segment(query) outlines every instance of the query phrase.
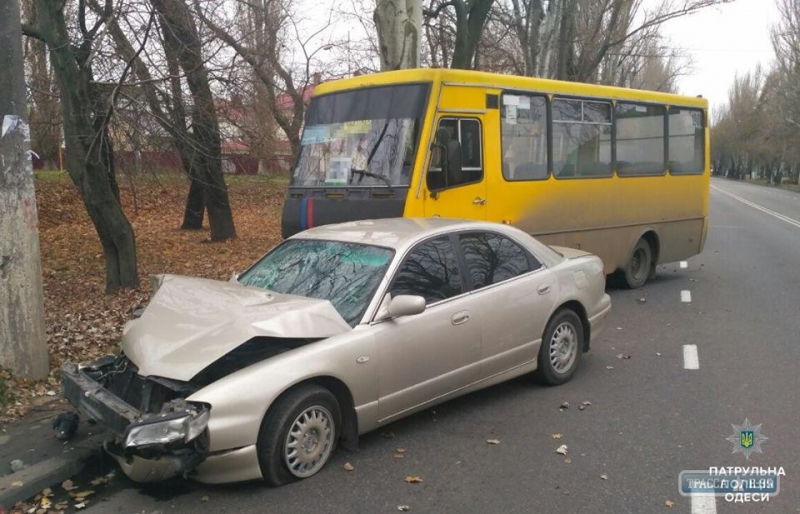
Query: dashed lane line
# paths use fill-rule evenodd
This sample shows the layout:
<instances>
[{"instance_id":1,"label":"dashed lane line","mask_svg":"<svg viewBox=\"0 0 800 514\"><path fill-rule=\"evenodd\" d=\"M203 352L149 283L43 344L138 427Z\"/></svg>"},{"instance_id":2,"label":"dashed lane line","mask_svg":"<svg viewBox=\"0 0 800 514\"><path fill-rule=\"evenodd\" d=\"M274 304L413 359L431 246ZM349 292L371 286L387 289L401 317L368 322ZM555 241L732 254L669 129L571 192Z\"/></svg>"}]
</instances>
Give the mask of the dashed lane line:
<instances>
[{"instance_id":1,"label":"dashed lane line","mask_svg":"<svg viewBox=\"0 0 800 514\"><path fill-rule=\"evenodd\" d=\"M691 514L717 514L716 504L716 500L713 495L701 494L691 494Z\"/></svg>"},{"instance_id":2,"label":"dashed lane line","mask_svg":"<svg viewBox=\"0 0 800 514\"><path fill-rule=\"evenodd\" d=\"M699 360L698 353L696 345L684 345L683 348L684 364L684 368L688 370L699 370Z\"/></svg>"}]
</instances>

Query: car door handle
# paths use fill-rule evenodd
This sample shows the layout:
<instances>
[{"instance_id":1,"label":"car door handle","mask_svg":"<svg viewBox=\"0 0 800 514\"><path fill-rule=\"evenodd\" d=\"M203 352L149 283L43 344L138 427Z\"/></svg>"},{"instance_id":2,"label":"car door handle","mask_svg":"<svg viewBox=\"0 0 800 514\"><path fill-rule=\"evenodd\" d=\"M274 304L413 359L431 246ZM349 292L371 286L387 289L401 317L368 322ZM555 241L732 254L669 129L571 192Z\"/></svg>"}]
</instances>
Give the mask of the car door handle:
<instances>
[{"instance_id":1,"label":"car door handle","mask_svg":"<svg viewBox=\"0 0 800 514\"><path fill-rule=\"evenodd\" d=\"M551 288L549 284L542 284L538 286L537 290L538 294L542 295L546 294L550 292Z\"/></svg>"},{"instance_id":2,"label":"car door handle","mask_svg":"<svg viewBox=\"0 0 800 514\"><path fill-rule=\"evenodd\" d=\"M473 200L473 204L476 205L482 205L486 204L486 199L478 197L477 197Z\"/></svg>"},{"instance_id":3,"label":"car door handle","mask_svg":"<svg viewBox=\"0 0 800 514\"><path fill-rule=\"evenodd\" d=\"M469 321L469 313L466 311L462 311L456 313L452 316L451 321L453 325L458 325L463 324Z\"/></svg>"}]
</instances>

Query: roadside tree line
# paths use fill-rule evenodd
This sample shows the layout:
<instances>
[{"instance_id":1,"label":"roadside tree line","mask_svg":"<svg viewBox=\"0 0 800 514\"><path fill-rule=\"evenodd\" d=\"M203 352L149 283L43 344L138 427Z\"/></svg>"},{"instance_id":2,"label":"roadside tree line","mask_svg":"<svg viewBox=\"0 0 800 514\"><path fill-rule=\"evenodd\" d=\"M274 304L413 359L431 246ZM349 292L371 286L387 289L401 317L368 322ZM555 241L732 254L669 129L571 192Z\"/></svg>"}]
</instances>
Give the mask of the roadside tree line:
<instances>
[{"instance_id":1,"label":"roadside tree line","mask_svg":"<svg viewBox=\"0 0 800 514\"><path fill-rule=\"evenodd\" d=\"M777 0L781 19L771 30L772 43L775 54L774 62L768 67L759 67L736 78L729 91L727 102L715 114L711 134L712 142L711 149L714 174L735 178L759 178L775 184L788 181L797 184L800 171L800 74L800 0Z\"/></svg>"}]
</instances>

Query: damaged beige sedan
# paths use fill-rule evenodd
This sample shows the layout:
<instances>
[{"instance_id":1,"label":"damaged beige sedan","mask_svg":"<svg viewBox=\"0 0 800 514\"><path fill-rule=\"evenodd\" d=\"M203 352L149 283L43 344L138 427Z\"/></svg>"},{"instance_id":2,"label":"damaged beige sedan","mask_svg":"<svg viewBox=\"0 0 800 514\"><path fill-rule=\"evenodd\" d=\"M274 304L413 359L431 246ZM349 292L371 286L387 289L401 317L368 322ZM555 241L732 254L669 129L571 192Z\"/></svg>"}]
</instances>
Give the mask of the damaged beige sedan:
<instances>
[{"instance_id":1,"label":"damaged beige sedan","mask_svg":"<svg viewBox=\"0 0 800 514\"><path fill-rule=\"evenodd\" d=\"M149 306L125 327L121 353L86 365L64 364L63 379L66 397L87 416L107 428L115 437L106 446L128 476L137 481L159 481L181 474L209 484L262 478L273 486L314 475L327 463L337 443L354 449L359 435L437 403L531 372L545 383L554 385L569 381L611 310L601 260L578 250L548 247L515 228L496 224L450 220L405 218L358 222L314 228L284 241L241 275L229 282L163 275Z\"/></svg>"}]
</instances>

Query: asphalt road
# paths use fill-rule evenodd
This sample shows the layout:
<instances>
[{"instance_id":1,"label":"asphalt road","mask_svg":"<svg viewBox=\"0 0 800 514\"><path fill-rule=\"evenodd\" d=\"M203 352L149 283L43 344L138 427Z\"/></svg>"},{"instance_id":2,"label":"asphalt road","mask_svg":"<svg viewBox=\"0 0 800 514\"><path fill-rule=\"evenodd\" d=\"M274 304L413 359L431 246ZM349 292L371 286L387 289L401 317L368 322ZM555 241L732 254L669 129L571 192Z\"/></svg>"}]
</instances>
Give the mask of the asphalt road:
<instances>
[{"instance_id":1,"label":"asphalt road","mask_svg":"<svg viewBox=\"0 0 800 514\"><path fill-rule=\"evenodd\" d=\"M615 305L607 332L597 339L572 383L549 389L520 379L442 405L363 437L358 453L339 451L325 469L315 478L273 490L256 483L211 487L178 479L155 489L143 488L119 477L92 499L84 512L95 513L389 513L406 504L412 513L693 513L800 513L800 270L800 194L716 179L712 180L710 226L706 248L684 268L678 263L660 267L657 279L640 291L610 290ZM683 470L703 470L713 466L784 467L780 494L765 503L734 504L721 499L694 503L678 493L678 474ZM746 419L761 426L763 454L751 454L749 461L725 439ZM696 345L700 369L685 369L684 345ZM419 485L404 482L408 474L423 478ZM566 457L554 453L561 443L569 446ZM406 448L403 459L394 458L396 448ZM592 403L583 410L577 408L584 400ZM561 403L569 401L569 409L559 410ZM501 441L496 445L487 444L487 438ZM348 461L355 470L343 470Z\"/></svg>"}]
</instances>

